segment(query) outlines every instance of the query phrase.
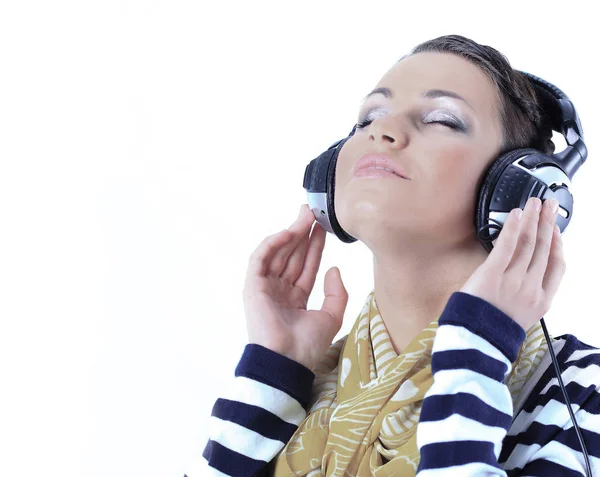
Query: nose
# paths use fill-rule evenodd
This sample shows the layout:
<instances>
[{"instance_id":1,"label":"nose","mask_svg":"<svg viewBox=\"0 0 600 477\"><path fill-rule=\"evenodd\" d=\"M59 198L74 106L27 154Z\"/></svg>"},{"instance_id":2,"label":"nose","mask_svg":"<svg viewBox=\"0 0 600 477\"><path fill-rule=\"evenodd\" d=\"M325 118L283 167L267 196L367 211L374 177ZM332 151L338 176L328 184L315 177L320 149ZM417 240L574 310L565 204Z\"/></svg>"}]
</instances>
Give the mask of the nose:
<instances>
[{"instance_id":1,"label":"nose","mask_svg":"<svg viewBox=\"0 0 600 477\"><path fill-rule=\"evenodd\" d=\"M404 148L408 144L409 138L407 132L407 128L402 119L399 115L386 114L385 116L378 118L371 123L369 129L369 140L374 142L379 143L388 148L399 149Z\"/></svg>"}]
</instances>

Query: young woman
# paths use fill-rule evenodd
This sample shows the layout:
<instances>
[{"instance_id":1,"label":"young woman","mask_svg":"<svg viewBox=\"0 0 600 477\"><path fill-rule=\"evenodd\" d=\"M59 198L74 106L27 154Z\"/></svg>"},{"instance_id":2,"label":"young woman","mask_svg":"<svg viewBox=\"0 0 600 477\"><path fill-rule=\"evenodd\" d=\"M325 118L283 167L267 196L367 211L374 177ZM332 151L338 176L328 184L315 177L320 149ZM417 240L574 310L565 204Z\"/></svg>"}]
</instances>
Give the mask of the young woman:
<instances>
[{"instance_id":1,"label":"young woman","mask_svg":"<svg viewBox=\"0 0 600 477\"><path fill-rule=\"evenodd\" d=\"M503 152L527 146L554 153L550 131L531 83L496 50L455 34L421 44L386 73L360 109L356 131L341 148L335 169L335 210L342 229L365 244L373 252L374 286L350 333L331 345L341 326L348 296L336 266L325 274L325 299L321 310L305 310L322 257L326 233L305 204L291 227L266 238L251 256L244 293L249 340L235 373L236 377L229 394L217 400L212 412L210 437L203 454L214 476L259 476L521 476L587 475L583 454L554 371L539 321L548 310L566 269L557 221L556 201L531 198L523 208L510 212L490 254L483 248L473 229L475 199L482 176ZM569 334L551 340L594 473L600 475L600 351ZM383 158L396 173L356 167L367 153Z\"/></svg>"}]
</instances>

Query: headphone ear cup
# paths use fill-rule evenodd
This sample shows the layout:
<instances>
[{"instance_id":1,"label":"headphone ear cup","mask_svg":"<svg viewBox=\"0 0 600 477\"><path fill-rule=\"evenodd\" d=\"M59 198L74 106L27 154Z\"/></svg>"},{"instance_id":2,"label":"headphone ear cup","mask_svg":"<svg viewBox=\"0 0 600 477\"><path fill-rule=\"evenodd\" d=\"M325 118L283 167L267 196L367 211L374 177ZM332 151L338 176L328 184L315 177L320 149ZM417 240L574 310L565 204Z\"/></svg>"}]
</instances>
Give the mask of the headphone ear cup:
<instances>
[{"instance_id":1,"label":"headphone ear cup","mask_svg":"<svg viewBox=\"0 0 600 477\"><path fill-rule=\"evenodd\" d=\"M345 232L339 223L336 216L334 204L337 158L345 142L349 139L353 132L349 136L332 144L329 148L308 164L305 170L303 185L307 192L307 197L309 206L315 217L318 224L328 232L332 233L344 243L351 243L358 240Z\"/></svg>"},{"instance_id":2,"label":"headphone ear cup","mask_svg":"<svg viewBox=\"0 0 600 477\"><path fill-rule=\"evenodd\" d=\"M539 181L533 180L533 185L527 186L532 180L531 175L515 166L511 167L514 162L522 157L541 152L531 148L523 148L510 151L500 156L494 161L485 174L480 186L476 203L475 218L474 224L476 233L483 247L490 253L493 248L492 242L496 239L502 227L494 223L490 224L490 215L494 222L494 216L501 214L508 214L514 208L523 207L527 200L532 190ZM488 233L490 228L498 230L498 232L493 234Z\"/></svg>"}]
</instances>

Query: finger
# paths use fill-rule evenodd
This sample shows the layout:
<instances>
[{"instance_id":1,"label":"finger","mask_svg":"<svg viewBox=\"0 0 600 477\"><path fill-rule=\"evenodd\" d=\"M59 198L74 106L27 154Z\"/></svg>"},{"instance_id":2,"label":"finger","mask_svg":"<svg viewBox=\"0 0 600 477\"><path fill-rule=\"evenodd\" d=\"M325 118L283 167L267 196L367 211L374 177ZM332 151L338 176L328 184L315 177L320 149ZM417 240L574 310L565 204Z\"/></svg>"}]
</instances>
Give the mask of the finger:
<instances>
[{"instance_id":1,"label":"finger","mask_svg":"<svg viewBox=\"0 0 600 477\"><path fill-rule=\"evenodd\" d=\"M537 288L541 288L545 273L548 266L548 262L552 244L554 227L556 218L556 214L552 209L552 205L557 203L555 199L544 201L544 203L539 218L537 236L537 242L527 273L527 278L530 283Z\"/></svg>"},{"instance_id":2,"label":"finger","mask_svg":"<svg viewBox=\"0 0 600 477\"><path fill-rule=\"evenodd\" d=\"M543 282L542 287L547 296L552 297L555 295L566 271L566 264L562 240L558 226L556 226L553 233L552 247L549 258L548 265Z\"/></svg>"},{"instance_id":3,"label":"finger","mask_svg":"<svg viewBox=\"0 0 600 477\"><path fill-rule=\"evenodd\" d=\"M343 322L344 313L348 302L349 297L341 279L341 275L339 270L337 267L333 267L325 274L324 285L324 292L325 296L321 310L329 314L335 320L337 328L335 332L339 331Z\"/></svg>"},{"instance_id":4,"label":"finger","mask_svg":"<svg viewBox=\"0 0 600 477\"><path fill-rule=\"evenodd\" d=\"M291 238L291 234L289 230L285 229L284 230L266 237L257 248L250 256L247 274L248 277L258 276L262 277L266 275L268 271L268 266L276 252Z\"/></svg>"},{"instance_id":5,"label":"finger","mask_svg":"<svg viewBox=\"0 0 600 477\"><path fill-rule=\"evenodd\" d=\"M515 207L509 214L495 242L494 246L485 262L502 274L510 262L517 244L519 235L520 225L519 212L521 209Z\"/></svg>"},{"instance_id":6,"label":"finger","mask_svg":"<svg viewBox=\"0 0 600 477\"><path fill-rule=\"evenodd\" d=\"M537 237L538 222L540 213L536 209L536 205L541 206L541 200L536 197L532 197L527 202L523 212L520 234L515 252L510 263L505 272L511 272L524 279L532 257L536 245Z\"/></svg>"},{"instance_id":7,"label":"finger","mask_svg":"<svg viewBox=\"0 0 600 477\"><path fill-rule=\"evenodd\" d=\"M297 279L301 271L303 266L310 237L309 234L304 234L295 249L291 253L280 277L290 283L294 283ZM310 236L314 235L314 233Z\"/></svg>"},{"instance_id":8,"label":"finger","mask_svg":"<svg viewBox=\"0 0 600 477\"><path fill-rule=\"evenodd\" d=\"M314 214L310 210L307 204L303 204L301 207L297 218L292 225L288 229L291 233L291 239L276 252L269 265L268 274L275 276L280 276L285 268L289 257L293 251L305 235L306 237L310 231L312 224L315 220Z\"/></svg>"},{"instance_id":9,"label":"finger","mask_svg":"<svg viewBox=\"0 0 600 477\"><path fill-rule=\"evenodd\" d=\"M326 239L326 231L316 222L309 244L301 274L294 284L304 290L307 295L311 293L321 262L324 246Z\"/></svg>"}]
</instances>

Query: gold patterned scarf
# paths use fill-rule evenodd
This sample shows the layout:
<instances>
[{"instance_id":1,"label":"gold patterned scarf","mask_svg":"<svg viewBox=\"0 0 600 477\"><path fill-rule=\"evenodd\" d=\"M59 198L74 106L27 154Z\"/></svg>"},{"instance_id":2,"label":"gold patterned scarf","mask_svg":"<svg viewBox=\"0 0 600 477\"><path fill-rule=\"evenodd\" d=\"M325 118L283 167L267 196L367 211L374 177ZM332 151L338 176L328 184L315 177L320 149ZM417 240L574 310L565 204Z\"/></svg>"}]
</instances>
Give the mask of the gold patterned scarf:
<instances>
[{"instance_id":1,"label":"gold patterned scarf","mask_svg":"<svg viewBox=\"0 0 600 477\"><path fill-rule=\"evenodd\" d=\"M389 335L377 307L373 290L369 294L365 304L350 332L331 346L322 360L313 370L316 376L306 418L272 463L272 476L277 477L305 476L310 477L380 477L385 476L406 477L415 475L420 458L416 442L416 430L424 397L433 382L431 363L432 348L438 325L438 316L398 355L393 348ZM548 347L539 322L529 330L506 382L510 391L514 405L523 386L539 364Z\"/></svg>"}]
</instances>

